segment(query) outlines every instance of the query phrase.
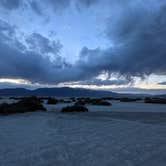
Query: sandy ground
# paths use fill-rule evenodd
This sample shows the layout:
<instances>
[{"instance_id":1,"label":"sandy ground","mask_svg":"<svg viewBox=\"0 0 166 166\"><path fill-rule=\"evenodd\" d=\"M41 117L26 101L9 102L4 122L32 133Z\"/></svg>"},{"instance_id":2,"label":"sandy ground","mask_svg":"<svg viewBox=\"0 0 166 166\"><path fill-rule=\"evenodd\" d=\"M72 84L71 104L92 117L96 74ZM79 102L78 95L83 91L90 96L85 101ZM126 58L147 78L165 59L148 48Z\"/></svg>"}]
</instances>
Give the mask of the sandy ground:
<instances>
[{"instance_id":1,"label":"sandy ground","mask_svg":"<svg viewBox=\"0 0 166 166\"><path fill-rule=\"evenodd\" d=\"M124 112L125 108L120 112L112 108L121 107L119 106L112 106L110 111L100 111L92 109L90 113L67 114L59 113L55 108L56 106L59 110L62 105L48 106L49 112L37 112L33 113L17 114L9 116L0 116L0 166L102 166L166 166L166 113L160 113L150 112L148 111L144 113L136 111L133 114L129 108L130 106L134 111L140 109L130 103L132 105L126 105L129 112ZM153 111L155 106L158 108L159 106L153 105ZM139 105L141 109L143 105Z\"/></svg>"},{"instance_id":2,"label":"sandy ground","mask_svg":"<svg viewBox=\"0 0 166 166\"><path fill-rule=\"evenodd\" d=\"M165 112L166 114L166 104L150 104L146 103L146 104L141 101L142 102L124 102L114 101L110 101L112 104L112 106L102 106L86 105L90 112L102 111L115 112ZM55 105L45 105L49 111L59 111L64 107L69 105L69 106L73 104L73 103L62 103Z\"/></svg>"}]
</instances>

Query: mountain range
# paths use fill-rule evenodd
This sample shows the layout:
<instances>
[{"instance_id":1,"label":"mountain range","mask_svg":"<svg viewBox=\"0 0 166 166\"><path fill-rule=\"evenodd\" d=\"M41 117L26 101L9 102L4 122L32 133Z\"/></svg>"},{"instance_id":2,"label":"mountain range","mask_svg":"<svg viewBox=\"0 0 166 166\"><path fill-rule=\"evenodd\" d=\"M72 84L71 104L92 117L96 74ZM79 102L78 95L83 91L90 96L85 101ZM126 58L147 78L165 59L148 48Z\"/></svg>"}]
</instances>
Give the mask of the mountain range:
<instances>
[{"instance_id":1,"label":"mountain range","mask_svg":"<svg viewBox=\"0 0 166 166\"><path fill-rule=\"evenodd\" d=\"M79 88L73 88L65 87L59 88L55 87L57 88L40 88L33 90L31 90L23 88L16 88L0 89L0 96L48 96L65 97L143 97L148 95L136 94L122 94L109 91L99 90L94 90Z\"/></svg>"}]
</instances>

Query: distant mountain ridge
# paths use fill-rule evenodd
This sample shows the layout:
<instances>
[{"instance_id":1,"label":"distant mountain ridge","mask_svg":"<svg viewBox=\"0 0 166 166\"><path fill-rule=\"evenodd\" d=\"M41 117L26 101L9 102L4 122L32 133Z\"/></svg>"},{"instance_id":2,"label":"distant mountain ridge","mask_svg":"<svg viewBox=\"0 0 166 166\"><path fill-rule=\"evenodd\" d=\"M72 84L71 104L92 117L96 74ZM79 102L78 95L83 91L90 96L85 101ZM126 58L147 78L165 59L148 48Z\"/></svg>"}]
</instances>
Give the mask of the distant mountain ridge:
<instances>
[{"instance_id":1,"label":"distant mountain ridge","mask_svg":"<svg viewBox=\"0 0 166 166\"><path fill-rule=\"evenodd\" d=\"M118 97L120 94L109 91L92 90L88 89L76 88L63 87L61 88L41 88L33 90L30 90L22 88L14 88L4 89L0 89L0 96L48 96L65 97L104 97L109 96L114 97Z\"/></svg>"},{"instance_id":2,"label":"distant mountain ridge","mask_svg":"<svg viewBox=\"0 0 166 166\"><path fill-rule=\"evenodd\" d=\"M144 97L151 96L153 95L143 94L132 94L116 93L111 91L97 90L93 90L80 88L76 88L64 87L59 88L55 87L56 88L40 88L33 90L31 90L23 88L12 88L0 89L0 96L5 96L3 97L12 96L47 96L64 97L134 97ZM166 97L166 95L154 95L157 97Z\"/></svg>"}]
</instances>

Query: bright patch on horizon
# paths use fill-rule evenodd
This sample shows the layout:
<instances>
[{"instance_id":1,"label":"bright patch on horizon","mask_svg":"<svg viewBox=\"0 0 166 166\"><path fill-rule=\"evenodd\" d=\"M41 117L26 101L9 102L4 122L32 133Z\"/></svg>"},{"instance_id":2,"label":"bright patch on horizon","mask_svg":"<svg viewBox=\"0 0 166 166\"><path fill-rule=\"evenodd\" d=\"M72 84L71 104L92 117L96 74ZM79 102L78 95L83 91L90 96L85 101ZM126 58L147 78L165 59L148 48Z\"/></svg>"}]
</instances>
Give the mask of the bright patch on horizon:
<instances>
[{"instance_id":1,"label":"bright patch on horizon","mask_svg":"<svg viewBox=\"0 0 166 166\"><path fill-rule=\"evenodd\" d=\"M17 79L5 78L1 78L0 81L0 83L6 83L19 84L30 84L30 82L26 80L21 79Z\"/></svg>"}]
</instances>

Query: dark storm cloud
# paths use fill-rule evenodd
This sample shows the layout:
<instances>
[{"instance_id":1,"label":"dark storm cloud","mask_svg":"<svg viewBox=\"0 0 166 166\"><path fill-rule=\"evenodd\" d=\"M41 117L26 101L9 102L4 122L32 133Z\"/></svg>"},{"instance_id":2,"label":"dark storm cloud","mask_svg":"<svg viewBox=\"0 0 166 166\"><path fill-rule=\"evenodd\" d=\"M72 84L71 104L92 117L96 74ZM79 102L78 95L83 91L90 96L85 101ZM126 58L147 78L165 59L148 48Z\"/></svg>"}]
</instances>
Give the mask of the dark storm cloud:
<instances>
[{"instance_id":1,"label":"dark storm cloud","mask_svg":"<svg viewBox=\"0 0 166 166\"><path fill-rule=\"evenodd\" d=\"M156 1L152 0L144 1L132 1L128 0L124 6L122 4L118 4L118 11L113 10L107 24L107 29L106 33L107 37L110 41L114 43L114 47L111 47L105 50L97 49L92 50L87 48L83 48L81 53L80 60L80 65L86 69L88 69L89 73L98 73L103 70L112 73L118 73L125 76L129 78L133 76L137 76L144 77L145 75L149 75L153 73L157 74L166 75L166 64L165 66L166 58L166 18L166 1Z\"/></svg>"},{"instance_id":2,"label":"dark storm cloud","mask_svg":"<svg viewBox=\"0 0 166 166\"><path fill-rule=\"evenodd\" d=\"M101 0L76 0L76 5L80 6L79 7L83 6L84 7L88 7L94 4L95 4Z\"/></svg>"},{"instance_id":3,"label":"dark storm cloud","mask_svg":"<svg viewBox=\"0 0 166 166\"><path fill-rule=\"evenodd\" d=\"M21 42L17 37L16 33L17 29L4 21L0 19L0 74L0 78L24 79L34 83L49 84L54 84L64 82L75 81L86 80L90 78L90 75L88 75L88 69L86 73L84 68L82 68L79 63L74 65L67 64L59 54L60 48L60 42L52 41L45 37L40 34L34 33L25 39L25 42ZM54 56L54 58L50 60L50 54ZM94 74L91 75L94 76Z\"/></svg>"},{"instance_id":4,"label":"dark storm cloud","mask_svg":"<svg viewBox=\"0 0 166 166\"><path fill-rule=\"evenodd\" d=\"M23 0L0 0L0 6L4 6L3 7L10 10L18 8L21 4L21 1Z\"/></svg>"},{"instance_id":5,"label":"dark storm cloud","mask_svg":"<svg viewBox=\"0 0 166 166\"><path fill-rule=\"evenodd\" d=\"M13 26L11 26L6 22L2 20L0 20L0 29L1 37L4 37L2 38L6 37L6 38L10 36L12 37L15 33L15 27Z\"/></svg>"},{"instance_id":6,"label":"dark storm cloud","mask_svg":"<svg viewBox=\"0 0 166 166\"><path fill-rule=\"evenodd\" d=\"M73 5L80 9L83 8L87 8L95 4L100 1L102 0L59 0L61 1L53 0L48 0L47 3L48 5L49 3L50 8L51 6L54 12L59 11L63 9L65 9L71 6L72 5Z\"/></svg>"},{"instance_id":7,"label":"dark storm cloud","mask_svg":"<svg viewBox=\"0 0 166 166\"><path fill-rule=\"evenodd\" d=\"M43 12L41 8L39 3L36 1L34 0L30 2L30 5L32 9L36 14L41 15L43 14Z\"/></svg>"},{"instance_id":8,"label":"dark storm cloud","mask_svg":"<svg viewBox=\"0 0 166 166\"><path fill-rule=\"evenodd\" d=\"M45 56L37 51L33 50L34 49L29 50L27 47L28 42L26 45L25 45L20 42L16 37L14 28L5 22L1 20L0 21L0 74L0 78L16 78L28 80L32 82L43 83L50 83L48 84L63 82L77 79L79 76L79 72L66 63L58 54L59 45L60 44L55 42L53 46L52 47L47 44L50 43L46 38L36 34L35 39L31 38L31 42L34 43L37 41L37 46L41 49L41 53L43 50L45 55L45 50L49 53L53 53L56 58L52 61L53 60L50 60L49 56ZM55 48L57 45L57 49ZM42 49L44 48L47 50ZM73 74L70 73L75 73Z\"/></svg>"},{"instance_id":9,"label":"dark storm cloud","mask_svg":"<svg viewBox=\"0 0 166 166\"><path fill-rule=\"evenodd\" d=\"M44 4L44 5L48 5L52 7L55 11L60 9L60 10L69 6L71 0L47 0L46 2L38 0L27 0L29 1L23 0L1 0L0 2L0 6L1 6L7 9L16 9L25 4L29 4L36 13L40 15L42 14L42 8L40 6ZM26 6L27 8L27 5Z\"/></svg>"},{"instance_id":10,"label":"dark storm cloud","mask_svg":"<svg viewBox=\"0 0 166 166\"><path fill-rule=\"evenodd\" d=\"M59 1L55 0L48 0L48 2L51 6L52 8L53 6L54 11L60 10L65 8L69 7L71 2L70 1L72 0L61 0Z\"/></svg>"},{"instance_id":11,"label":"dark storm cloud","mask_svg":"<svg viewBox=\"0 0 166 166\"><path fill-rule=\"evenodd\" d=\"M62 46L60 42L56 41L52 41L49 39L45 37L38 33L34 33L30 35L26 40L26 41L28 44L30 49L34 51L37 51L42 54L46 54L51 53L57 55L59 53Z\"/></svg>"},{"instance_id":12,"label":"dark storm cloud","mask_svg":"<svg viewBox=\"0 0 166 166\"><path fill-rule=\"evenodd\" d=\"M98 2L102 0L59 0L61 1L53 0L48 0L48 1L52 6L55 10L60 9L66 8L73 4L75 5L79 5L79 7L88 7L92 5L97 3Z\"/></svg>"},{"instance_id":13,"label":"dark storm cloud","mask_svg":"<svg viewBox=\"0 0 166 166\"><path fill-rule=\"evenodd\" d=\"M58 1L54 0L48 0L48 1L50 4L55 10L55 11L59 10L64 9L72 5L76 6L80 8L84 7L88 7L92 6L92 5L97 3L98 2L102 0L62 0Z\"/></svg>"},{"instance_id":14,"label":"dark storm cloud","mask_svg":"<svg viewBox=\"0 0 166 166\"><path fill-rule=\"evenodd\" d=\"M30 6L35 13L39 15L41 15L45 12L43 12L43 8L50 7L56 12L56 11L60 11L71 6L72 4L76 6L83 7L88 7L98 2L100 0L49 0L45 1L35 0L27 0L29 1L23 0L1 0L0 3L0 7L2 7L9 10L16 9L24 5L24 7L26 7Z\"/></svg>"}]
</instances>

